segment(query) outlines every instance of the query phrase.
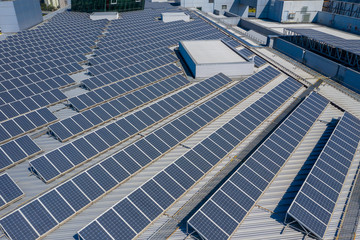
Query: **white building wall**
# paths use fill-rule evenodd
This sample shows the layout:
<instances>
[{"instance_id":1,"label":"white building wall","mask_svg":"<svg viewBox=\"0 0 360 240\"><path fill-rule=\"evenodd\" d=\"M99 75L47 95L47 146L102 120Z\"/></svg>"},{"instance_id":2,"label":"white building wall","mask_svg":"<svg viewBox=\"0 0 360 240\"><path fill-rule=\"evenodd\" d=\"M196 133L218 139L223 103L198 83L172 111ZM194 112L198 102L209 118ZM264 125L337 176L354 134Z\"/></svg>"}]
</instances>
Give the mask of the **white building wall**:
<instances>
[{"instance_id":1,"label":"white building wall","mask_svg":"<svg viewBox=\"0 0 360 240\"><path fill-rule=\"evenodd\" d=\"M43 21L42 12L40 6L40 2L37 0L15 0L14 3L16 13L19 25L20 30L22 30L27 29Z\"/></svg>"},{"instance_id":2,"label":"white building wall","mask_svg":"<svg viewBox=\"0 0 360 240\"><path fill-rule=\"evenodd\" d=\"M10 1L0 1L0 25L2 32L6 33L9 32L16 32L20 31L18 22L14 6L14 2Z\"/></svg>"},{"instance_id":3,"label":"white building wall","mask_svg":"<svg viewBox=\"0 0 360 240\"><path fill-rule=\"evenodd\" d=\"M312 22L316 16L318 11L321 11L322 9L323 4L323 0L319 0L321 1L284 1L283 3L283 7L281 17L281 22ZM289 13L293 13L294 14L294 18L293 19L289 19Z\"/></svg>"},{"instance_id":4,"label":"white building wall","mask_svg":"<svg viewBox=\"0 0 360 240\"><path fill-rule=\"evenodd\" d=\"M280 22L312 22L316 16L318 12L322 10L323 0L292 1L272 0L213 0L215 3L209 3L209 0L181 0L181 6L189 8L202 8L202 11L207 12L213 12L214 10L218 10L220 14L224 14L225 11L233 13L242 17L247 17L248 15L249 6L256 8L255 18L268 18ZM293 18L289 19L289 13L293 13Z\"/></svg>"},{"instance_id":5,"label":"white building wall","mask_svg":"<svg viewBox=\"0 0 360 240\"><path fill-rule=\"evenodd\" d=\"M181 0L181 5L182 7L191 8L200 8L201 6L201 10L205 12L213 12L214 10L214 3L209 3L209 0ZM217 0L213 0L215 1Z\"/></svg>"},{"instance_id":6,"label":"white building wall","mask_svg":"<svg viewBox=\"0 0 360 240\"><path fill-rule=\"evenodd\" d=\"M27 29L43 21L41 9L40 8L40 2L37 0L16 0L14 1L0 1L0 21L2 32L16 32Z\"/></svg>"},{"instance_id":7,"label":"white building wall","mask_svg":"<svg viewBox=\"0 0 360 240\"><path fill-rule=\"evenodd\" d=\"M208 78L215 75L219 73L223 73L229 77L237 77L250 75L254 73L254 63L252 62L243 62L239 63L231 63L209 64L197 64L196 67L196 73L195 77L198 78Z\"/></svg>"}]
</instances>

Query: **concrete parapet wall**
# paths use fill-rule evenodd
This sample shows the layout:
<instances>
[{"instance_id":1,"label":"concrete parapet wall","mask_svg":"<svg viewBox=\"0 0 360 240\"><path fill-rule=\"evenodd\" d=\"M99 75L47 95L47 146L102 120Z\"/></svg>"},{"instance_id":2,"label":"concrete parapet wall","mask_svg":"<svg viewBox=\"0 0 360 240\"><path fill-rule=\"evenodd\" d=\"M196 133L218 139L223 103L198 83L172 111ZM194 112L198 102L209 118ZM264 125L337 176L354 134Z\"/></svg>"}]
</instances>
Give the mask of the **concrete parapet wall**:
<instances>
[{"instance_id":1,"label":"concrete parapet wall","mask_svg":"<svg viewBox=\"0 0 360 240\"><path fill-rule=\"evenodd\" d=\"M340 15L327 12L318 12L317 18L316 19L316 23L334 28L345 31L357 34L360 34L360 19L348 16Z\"/></svg>"},{"instance_id":2,"label":"concrete parapet wall","mask_svg":"<svg viewBox=\"0 0 360 240\"><path fill-rule=\"evenodd\" d=\"M273 48L276 50L311 68L321 73L322 74L335 80L341 84L359 93L360 93L360 73L346 67L317 54L302 48L284 40L279 38L274 38Z\"/></svg>"},{"instance_id":3,"label":"concrete parapet wall","mask_svg":"<svg viewBox=\"0 0 360 240\"><path fill-rule=\"evenodd\" d=\"M278 32L268 29L264 28L264 27L253 22L249 20L247 20L243 18L241 18L240 23L240 27L246 29L253 30L261 34L266 35L279 35Z\"/></svg>"}]
</instances>

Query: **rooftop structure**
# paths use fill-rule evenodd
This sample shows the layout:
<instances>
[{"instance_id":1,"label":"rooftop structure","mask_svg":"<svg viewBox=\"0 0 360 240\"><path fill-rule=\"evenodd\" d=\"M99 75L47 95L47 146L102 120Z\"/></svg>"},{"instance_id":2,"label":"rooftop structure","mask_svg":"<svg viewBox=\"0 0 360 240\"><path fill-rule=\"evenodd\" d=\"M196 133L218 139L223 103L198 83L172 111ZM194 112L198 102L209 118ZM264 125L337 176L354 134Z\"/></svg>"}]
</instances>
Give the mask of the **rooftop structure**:
<instances>
[{"instance_id":1,"label":"rooftop structure","mask_svg":"<svg viewBox=\"0 0 360 240\"><path fill-rule=\"evenodd\" d=\"M117 12L95 12L91 14L90 17L91 20L102 20L100 19L114 20L119 18L119 13Z\"/></svg>"},{"instance_id":2,"label":"rooftop structure","mask_svg":"<svg viewBox=\"0 0 360 240\"><path fill-rule=\"evenodd\" d=\"M178 21L182 20L188 22L186 21L190 21L190 16L187 14L183 12L164 12L166 13L162 13L161 16L163 22L169 22Z\"/></svg>"},{"instance_id":3,"label":"rooftop structure","mask_svg":"<svg viewBox=\"0 0 360 240\"><path fill-rule=\"evenodd\" d=\"M43 19L40 7L40 2L36 0L16 0L14 1L0 1L0 28L3 33L12 33L22 31L41 23Z\"/></svg>"},{"instance_id":4,"label":"rooftop structure","mask_svg":"<svg viewBox=\"0 0 360 240\"><path fill-rule=\"evenodd\" d=\"M196 78L201 78L210 77L216 74L221 72L230 77L237 77L245 75L250 75L253 73L254 63L247 61L221 41L219 40L201 40L199 41L181 41L179 44L179 50L182 56L191 70L193 74Z\"/></svg>"},{"instance_id":5,"label":"rooftop structure","mask_svg":"<svg viewBox=\"0 0 360 240\"><path fill-rule=\"evenodd\" d=\"M90 20L90 14L65 11L32 29L9 36L0 42L0 185L0 228L3 233L1 239L80 239L84 240L115 239L270 239L335 238L339 236L354 236L360 229L357 224L359 179L358 172L360 161L360 120L359 95L273 49L259 45L232 29L227 29L198 11L185 11L192 18L190 22L178 21L165 23L159 19L162 13L184 11L168 3L149 3L145 10L122 13L122 18L113 20ZM200 52L196 61L204 63L242 58L242 65L254 60L251 75L237 78L219 72L203 79L196 79L190 76L178 51L179 43L190 43L189 48ZM203 58L202 50L229 52L225 59ZM212 44L209 49L197 44L199 40Z\"/></svg>"},{"instance_id":6,"label":"rooftop structure","mask_svg":"<svg viewBox=\"0 0 360 240\"><path fill-rule=\"evenodd\" d=\"M95 12L104 12L108 11L113 12L123 12L128 11L143 10L145 1L143 0L104 0L106 1L100 0L71 0L71 7L72 11L86 12L90 13Z\"/></svg>"}]
</instances>

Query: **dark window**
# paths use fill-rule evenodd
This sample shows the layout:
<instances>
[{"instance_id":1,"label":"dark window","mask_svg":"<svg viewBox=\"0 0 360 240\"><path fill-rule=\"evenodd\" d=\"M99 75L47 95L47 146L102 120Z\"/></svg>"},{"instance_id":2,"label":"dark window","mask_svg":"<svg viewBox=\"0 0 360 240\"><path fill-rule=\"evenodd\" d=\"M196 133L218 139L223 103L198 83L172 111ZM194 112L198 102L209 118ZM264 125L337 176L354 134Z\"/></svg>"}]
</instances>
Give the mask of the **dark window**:
<instances>
[{"instance_id":1,"label":"dark window","mask_svg":"<svg viewBox=\"0 0 360 240\"><path fill-rule=\"evenodd\" d=\"M226 9L225 10L227 9L227 5L222 5L222 9Z\"/></svg>"}]
</instances>

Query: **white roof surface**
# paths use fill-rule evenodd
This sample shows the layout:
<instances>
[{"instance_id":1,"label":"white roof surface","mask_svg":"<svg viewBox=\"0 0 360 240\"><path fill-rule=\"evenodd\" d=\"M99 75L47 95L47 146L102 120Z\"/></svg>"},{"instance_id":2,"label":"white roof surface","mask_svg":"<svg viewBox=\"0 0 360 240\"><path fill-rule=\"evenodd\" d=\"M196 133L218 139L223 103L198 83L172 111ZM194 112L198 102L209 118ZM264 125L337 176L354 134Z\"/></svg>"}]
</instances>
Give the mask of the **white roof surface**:
<instances>
[{"instance_id":1,"label":"white roof surface","mask_svg":"<svg viewBox=\"0 0 360 240\"><path fill-rule=\"evenodd\" d=\"M196 64L207 64L234 63L245 62L246 60L232 50L221 41L219 40L203 40L199 41L182 41L181 43L192 58Z\"/></svg>"}]
</instances>

